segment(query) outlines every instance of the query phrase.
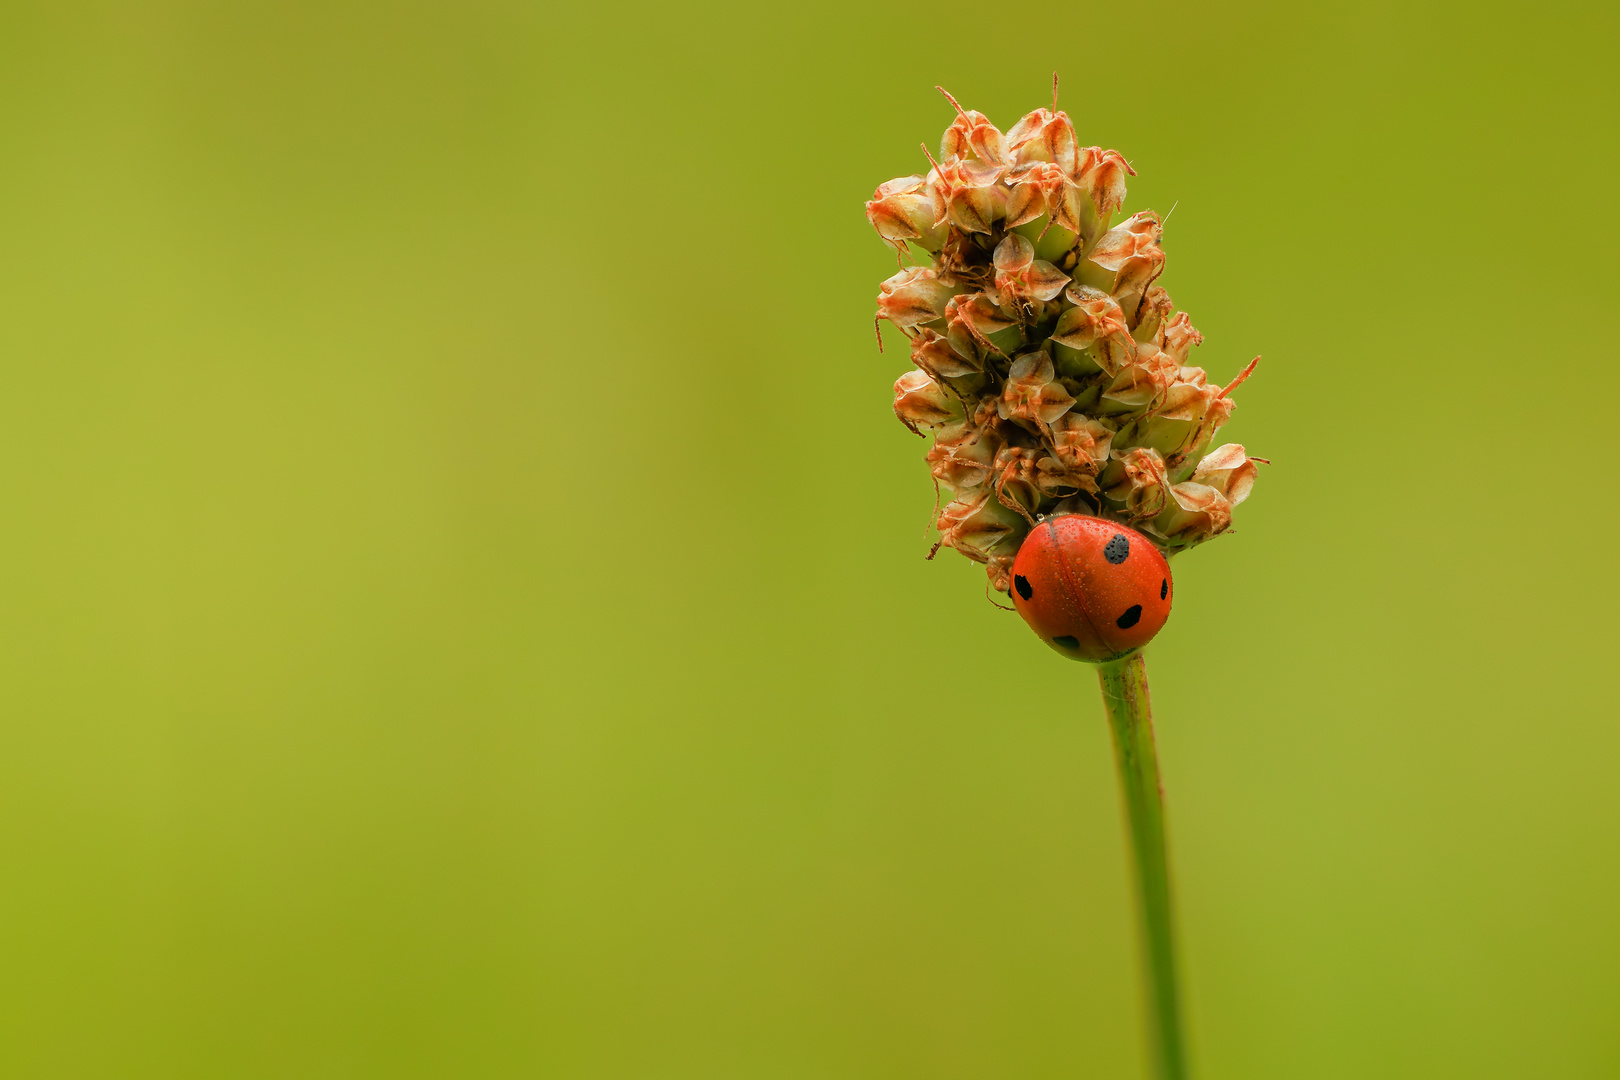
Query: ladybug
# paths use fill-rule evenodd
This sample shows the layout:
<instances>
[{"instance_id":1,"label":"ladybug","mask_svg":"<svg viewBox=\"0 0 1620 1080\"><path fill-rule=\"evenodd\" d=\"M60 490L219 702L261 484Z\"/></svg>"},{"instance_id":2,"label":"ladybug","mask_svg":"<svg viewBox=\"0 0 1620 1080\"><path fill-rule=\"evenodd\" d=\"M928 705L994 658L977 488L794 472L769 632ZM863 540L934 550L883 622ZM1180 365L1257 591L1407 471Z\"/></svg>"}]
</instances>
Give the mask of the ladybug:
<instances>
[{"instance_id":1,"label":"ladybug","mask_svg":"<svg viewBox=\"0 0 1620 1080\"><path fill-rule=\"evenodd\" d=\"M1013 562L1010 593L1017 611L1037 634L1059 653L1073 659L1095 662L1114 660L1146 644L1167 621L1174 595L1168 561L1148 539L1135 530L1101 518L1069 513L1041 520L1023 542Z\"/></svg>"}]
</instances>

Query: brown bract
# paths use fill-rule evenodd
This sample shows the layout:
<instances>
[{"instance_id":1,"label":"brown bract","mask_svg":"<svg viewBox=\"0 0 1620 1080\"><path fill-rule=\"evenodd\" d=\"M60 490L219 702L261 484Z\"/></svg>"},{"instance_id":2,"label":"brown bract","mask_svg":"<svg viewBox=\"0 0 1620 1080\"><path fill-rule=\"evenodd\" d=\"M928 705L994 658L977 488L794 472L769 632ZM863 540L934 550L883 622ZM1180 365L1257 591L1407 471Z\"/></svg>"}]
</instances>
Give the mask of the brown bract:
<instances>
[{"instance_id":1,"label":"brown bract","mask_svg":"<svg viewBox=\"0 0 1620 1080\"><path fill-rule=\"evenodd\" d=\"M1073 406L1074 398L1057 379L1050 357L1044 351L1024 354L1011 364L997 408L1000 418L1025 420L1042 431L1050 431L1049 426Z\"/></svg>"},{"instance_id":2,"label":"brown bract","mask_svg":"<svg viewBox=\"0 0 1620 1080\"><path fill-rule=\"evenodd\" d=\"M1122 206L1127 193L1125 176L1136 176L1135 171L1118 151L1089 147L1082 150L1079 183L1088 191L1100 214L1111 214Z\"/></svg>"},{"instance_id":3,"label":"brown bract","mask_svg":"<svg viewBox=\"0 0 1620 1080\"><path fill-rule=\"evenodd\" d=\"M1178 546L1189 546L1211 538L1225 531L1230 527L1232 504L1222 493L1209 486L1193 482L1187 482L1169 487L1169 500L1165 508L1154 520L1154 531Z\"/></svg>"},{"instance_id":4,"label":"brown bract","mask_svg":"<svg viewBox=\"0 0 1620 1080\"><path fill-rule=\"evenodd\" d=\"M1027 238L1016 233L1007 233L995 250L993 256L995 288L1005 301L1011 299L1050 301L1058 296L1071 279L1051 263L1034 258L1034 246Z\"/></svg>"},{"instance_id":5,"label":"brown bract","mask_svg":"<svg viewBox=\"0 0 1620 1080\"><path fill-rule=\"evenodd\" d=\"M970 233L991 233L997 224L1005 220L1010 199L1010 189L999 182L1003 170L998 165L974 159L952 159L941 165L932 175L933 196L938 210L937 224L949 224Z\"/></svg>"},{"instance_id":6,"label":"brown bract","mask_svg":"<svg viewBox=\"0 0 1620 1080\"><path fill-rule=\"evenodd\" d=\"M1006 164L1005 140L1002 133L980 112L962 109L953 97L941 89L958 113L957 117L946 130L941 142L942 159L959 158L975 159L997 165Z\"/></svg>"},{"instance_id":7,"label":"brown bract","mask_svg":"<svg viewBox=\"0 0 1620 1080\"><path fill-rule=\"evenodd\" d=\"M1162 272L1166 258L1160 246L1162 227L1156 214L1145 210L1105 233L1080 265L1078 276L1085 282L1111 294L1125 312L1136 313L1144 292Z\"/></svg>"},{"instance_id":8,"label":"brown bract","mask_svg":"<svg viewBox=\"0 0 1620 1080\"><path fill-rule=\"evenodd\" d=\"M940 380L977 374L983 370L983 361L975 357L964 357L953 349L947 338L936 330L926 327L916 328L911 344L911 355L913 363L920 369Z\"/></svg>"},{"instance_id":9,"label":"brown bract","mask_svg":"<svg viewBox=\"0 0 1620 1080\"><path fill-rule=\"evenodd\" d=\"M1012 555L1028 524L1016 512L1002 505L990 491L984 491L974 496L955 500L941 509L936 519L936 527L940 534L940 546L951 546L975 561L986 562L993 556L999 554Z\"/></svg>"},{"instance_id":10,"label":"brown bract","mask_svg":"<svg viewBox=\"0 0 1620 1080\"><path fill-rule=\"evenodd\" d=\"M1132 318L1134 336L1139 340L1158 340L1157 336L1161 328L1172 316L1174 305L1167 291L1156 283L1147 289Z\"/></svg>"},{"instance_id":11,"label":"brown bract","mask_svg":"<svg viewBox=\"0 0 1620 1080\"><path fill-rule=\"evenodd\" d=\"M1189 315L1183 312L1177 314L1155 334L1155 339L1159 347L1177 364L1185 364L1191 348L1202 344L1204 337L1192 326ZM1204 375L1200 368L1199 375ZM1168 300L1167 292L1164 296Z\"/></svg>"},{"instance_id":12,"label":"brown bract","mask_svg":"<svg viewBox=\"0 0 1620 1080\"><path fill-rule=\"evenodd\" d=\"M1070 471L1090 477L1096 476L1109 459L1110 444L1116 432L1101 420L1070 411L1051 423L1053 449L1056 456ZM1095 483L1084 483L1085 490L1096 491Z\"/></svg>"},{"instance_id":13,"label":"brown bract","mask_svg":"<svg viewBox=\"0 0 1620 1080\"><path fill-rule=\"evenodd\" d=\"M905 251L906 241L914 240L927 250L938 251L947 232L933 194L933 184L919 174L889 181L879 186L866 205L867 218L879 235L901 252Z\"/></svg>"},{"instance_id":14,"label":"brown bract","mask_svg":"<svg viewBox=\"0 0 1620 1080\"><path fill-rule=\"evenodd\" d=\"M1005 506L1016 511L1031 524L1035 523L1034 512L1044 500L1061 499L1074 494L1085 486L1086 478L1071 475L1062 463L1043 447L1025 447L1005 446L997 453L993 469L995 479L993 489L999 501Z\"/></svg>"},{"instance_id":15,"label":"brown bract","mask_svg":"<svg viewBox=\"0 0 1620 1080\"><path fill-rule=\"evenodd\" d=\"M1070 116L1054 107L1033 110L1004 133L983 114L961 108L951 99L954 114L927 171L881 183L866 206L868 221L898 255L928 261L890 276L880 287L877 313L907 334L913 368L895 383L894 412L911 430L933 437L926 458L934 482L953 496L936 517L941 543L984 565L993 587L1004 590L1013 556L1034 521L1058 513L1085 513L1133 526L1171 555L1228 530L1233 508L1248 496L1256 478L1255 461L1236 443L1210 448L1234 409L1232 393L1253 369L1252 363L1223 388L1188 360L1204 338L1158 282L1165 268L1162 219L1148 210L1113 223L1134 170L1118 151L1081 145Z\"/></svg>"},{"instance_id":16,"label":"brown bract","mask_svg":"<svg viewBox=\"0 0 1620 1080\"><path fill-rule=\"evenodd\" d=\"M1171 358L1150 343L1137 343L1133 360L1119 369L1102 394L1101 408L1106 414L1147 416L1156 413L1165 406L1170 392L1180 375L1180 369Z\"/></svg>"},{"instance_id":17,"label":"brown bract","mask_svg":"<svg viewBox=\"0 0 1620 1080\"><path fill-rule=\"evenodd\" d=\"M993 335L998 336L1018 325L1015 315L1002 309L991 296L981 293L954 296L948 301L943 312L946 325L946 337L952 349L971 362L981 363L991 355L1005 356L1004 344L991 340Z\"/></svg>"},{"instance_id":18,"label":"brown bract","mask_svg":"<svg viewBox=\"0 0 1620 1080\"><path fill-rule=\"evenodd\" d=\"M917 434L923 434L919 429L939 427L959 413L954 407L955 399L927 373L921 370L913 370L902 375L894 385L894 410L898 418Z\"/></svg>"},{"instance_id":19,"label":"brown bract","mask_svg":"<svg viewBox=\"0 0 1620 1080\"><path fill-rule=\"evenodd\" d=\"M1085 192L1069 173L1056 164L1038 161L1015 166L1004 175L1010 189L1006 226L1012 228L1038 219L1044 214L1050 214L1050 225L1057 225L1077 234L1083 231L1085 218Z\"/></svg>"},{"instance_id":20,"label":"brown bract","mask_svg":"<svg viewBox=\"0 0 1620 1080\"><path fill-rule=\"evenodd\" d=\"M1068 357L1068 352L1089 354L1085 359L1088 366L1113 376L1135 361L1137 351L1123 312L1112 296L1096 288L1080 285L1066 291L1065 299L1071 306L1062 312L1054 326L1050 340L1060 347L1058 355ZM1078 355L1069 358L1080 360Z\"/></svg>"},{"instance_id":21,"label":"brown bract","mask_svg":"<svg viewBox=\"0 0 1620 1080\"><path fill-rule=\"evenodd\" d=\"M1111 460L1099 479L1103 497L1131 525L1153 518L1164 509L1168 497L1166 476L1162 457L1152 449L1138 447L1111 453Z\"/></svg>"},{"instance_id":22,"label":"brown bract","mask_svg":"<svg viewBox=\"0 0 1620 1080\"><path fill-rule=\"evenodd\" d=\"M878 304L879 318L887 320L903 330L943 318L948 303L955 294L955 287L942 280L933 269L913 267L902 270L881 283Z\"/></svg>"},{"instance_id":23,"label":"brown bract","mask_svg":"<svg viewBox=\"0 0 1620 1080\"><path fill-rule=\"evenodd\" d=\"M1021 119L1006 135L1006 144L1016 164L1025 164L1039 162L1053 164L1077 180L1084 174L1082 158L1072 123L1065 112L1038 108Z\"/></svg>"},{"instance_id":24,"label":"brown bract","mask_svg":"<svg viewBox=\"0 0 1620 1080\"><path fill-rule=\"evenodd\" d=\"M1234 506L1243 502L1248 496L1257 478L1258 471L1253 459L1248 457L1242 444L1229 443L1210 451L1198 465L1193 474L1193 482L1207 485L1220 491Z\"/></svg>"},{"instance_id":25,"label":"brown bract","mask_svg":"<svg viewBox=\"0 0 1620 1080\"><path fill-rule=\"evenodd\" d=\"M1002 442L994 432L966 420L947 424L938 432L926 458L935 480L958 495L970 493L990 482L995 458Z\"/></svg>"}]
</instances>

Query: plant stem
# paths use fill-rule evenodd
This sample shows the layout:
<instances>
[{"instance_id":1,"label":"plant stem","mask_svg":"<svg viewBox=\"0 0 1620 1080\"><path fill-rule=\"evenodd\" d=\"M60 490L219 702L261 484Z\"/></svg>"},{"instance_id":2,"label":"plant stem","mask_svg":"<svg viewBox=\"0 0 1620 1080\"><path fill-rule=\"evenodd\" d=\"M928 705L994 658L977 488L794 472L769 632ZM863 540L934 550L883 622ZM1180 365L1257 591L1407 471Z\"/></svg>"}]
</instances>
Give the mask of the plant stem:
<instances>
[{"instance_id":1,"label":"plant stem","mask_svg":"<svg viewBox=\"0 0 1620 1080\"><path fill-rule=\"evenodd\" d=\"M1178 1003L1163 807L1144 659L1140 651L1097 667L1104 704L1112 730L1136 871L1137 897L1139 901L1150 1021L1150 1044L1158 1080L1186 1080L1186 1063Z\"/></svg>"}]
</instances>

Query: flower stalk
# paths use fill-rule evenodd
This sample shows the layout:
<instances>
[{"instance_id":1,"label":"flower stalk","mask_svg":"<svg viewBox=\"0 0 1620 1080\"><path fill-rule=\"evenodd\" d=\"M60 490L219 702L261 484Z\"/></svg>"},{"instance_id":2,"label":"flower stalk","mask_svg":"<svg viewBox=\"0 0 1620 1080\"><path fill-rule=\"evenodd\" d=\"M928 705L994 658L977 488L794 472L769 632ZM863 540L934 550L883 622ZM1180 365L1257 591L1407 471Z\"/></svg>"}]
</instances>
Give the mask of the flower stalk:
<instances>
[{"instance_id":1,"label":"flower stalk","mask_svg":"<svg viewBox=\"0 0 1620 1080\"><path fill-rule=\"evenodd\" d=\"M1157 1080L1186 1080L1186 1054L1180 1018L1162 792L1153 732L1149 691L1143 654L1139 651L1122 658L1098 665L1098 677L1113 739L1132 851L1146 981L1150 1051Z\"/></svg>"},{"instance_id":2,"label":"flower stalk","mask_svg":"<svg viewBox=\"0 0 1620 1080\"><path fill-rule=\"evenodd\" d=\"M1077 660L1078 637L1057 624L1089 609L1072 574L1051 594L1024 575L1044 558L1072 567L1082 555L1050 547L1060 519L1091 518L1072 538L1104 523L1129 550L1125 532L1167 559L1231 530L1234 509L1248 498L1264 460L1215 438L1235 410L1234 393L1254 371L1254 360L1223 386L1188 360L1204 338L1159 281L1165 269L1164 218L1145 209L1116 222L1135 171L1119 151L1083 145L1068 114L1058 109L1054 76L1052 108L1031 111L1005 132L945 94L956 115L944 133L938 159L924 147L930 170L881 183L866 207L868 220L894 253L897 271L880 285L876 316L880 350L884 320L906 339L913 367L894 383L894 413L914 434L932 439L924 458L946 505L936 507L937 550L947 546L986 569L987 587L1003 594L1050 646ZM1138 641L1136 651L1099 663L1099 681L1114 741L1135 871L1154 1073L1158 1080L1186 1080L1187 1066L1179 1009L1163 809L1145 667ZM1090 597L1112 596L1108 569L1124 561L1103 548L1085 577ZM1136 625L1144 606L1114 607L1121 631ZM1170 585L1167 569L1148 584L1164 602ZM1044 526L1049 540L1024 543Z\"/></svg>"}]
</instances>

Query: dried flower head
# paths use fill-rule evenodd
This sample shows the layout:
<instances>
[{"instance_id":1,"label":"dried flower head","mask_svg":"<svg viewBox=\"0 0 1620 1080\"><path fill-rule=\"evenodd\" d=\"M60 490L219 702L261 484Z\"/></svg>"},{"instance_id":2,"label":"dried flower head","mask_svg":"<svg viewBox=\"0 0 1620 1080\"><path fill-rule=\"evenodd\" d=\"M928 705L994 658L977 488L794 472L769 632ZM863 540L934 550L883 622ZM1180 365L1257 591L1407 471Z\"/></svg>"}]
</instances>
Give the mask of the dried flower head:
<instances>
[{"instance_id":1,"label":"dried flower head","mask_svg":"<svg viewBox=\"0 0 1620 1080\"><path fill-rule=\"evenodd\" d=\"M1253 361L1224 389L1187 361L1203 338L1158 282L1164 269L1163 220L1148 210L1114 223L1134 171L1118 151L1082 146L1066 112L1036 108L1004 134L982 113L963 109L946 93L955 114L927 171L882 183L867 204L867 220L896 253L928 262L902 269L881 284L877 315L907 335L913 367L895 383L894 412L912 431L934 439L926 458L935 482L953 497L937 514L940 542L985 565L993 587L1005 591L1012 559L1033 523L1052 513L1085 513L1128 524L1174 555L1225 531L1256 480L1256 461L1237 443L1210 448L1234 408L1231 393L1253 371Z\"/></svg>"}]
</instances>

